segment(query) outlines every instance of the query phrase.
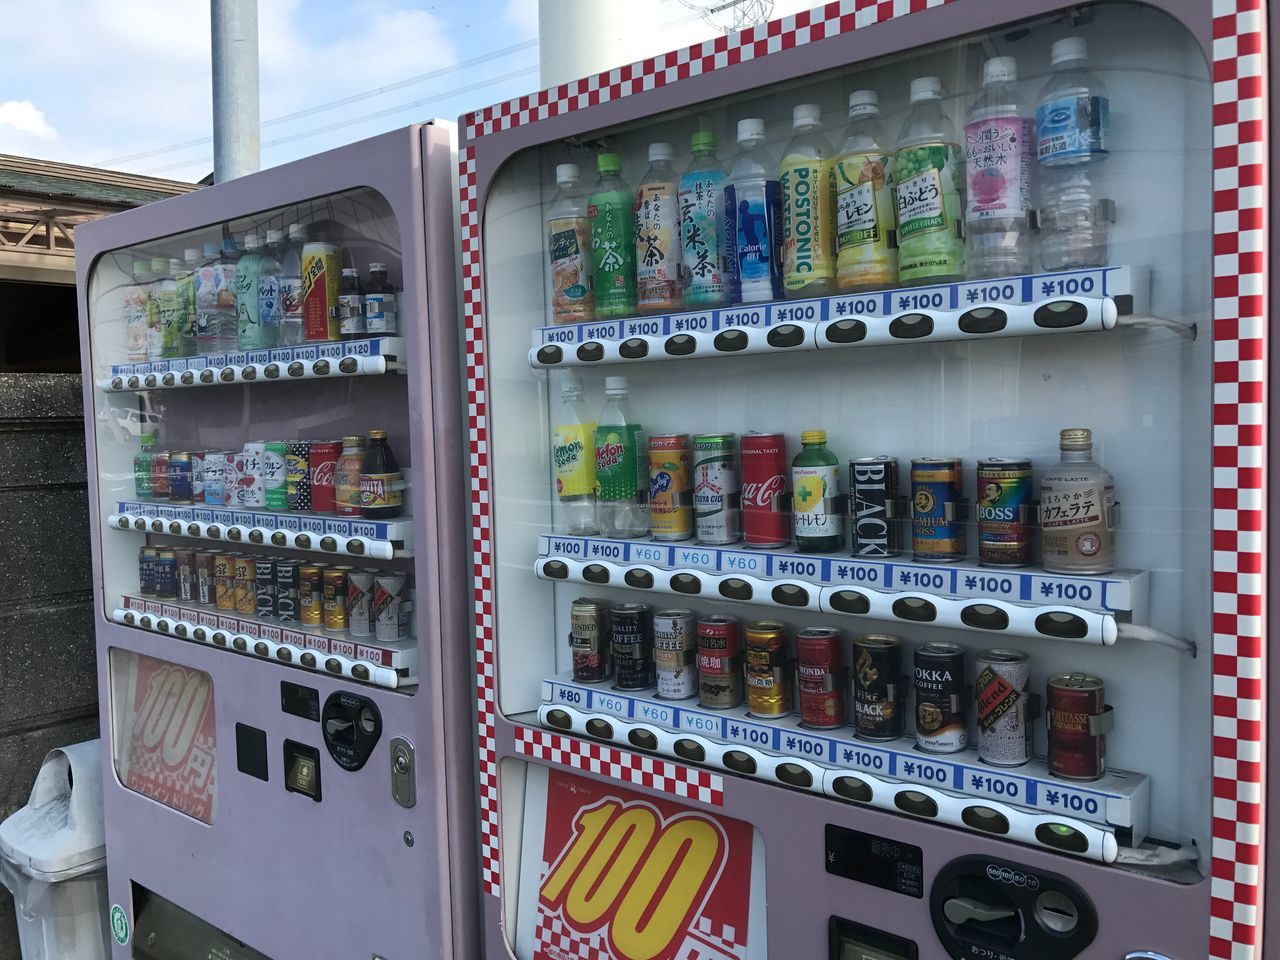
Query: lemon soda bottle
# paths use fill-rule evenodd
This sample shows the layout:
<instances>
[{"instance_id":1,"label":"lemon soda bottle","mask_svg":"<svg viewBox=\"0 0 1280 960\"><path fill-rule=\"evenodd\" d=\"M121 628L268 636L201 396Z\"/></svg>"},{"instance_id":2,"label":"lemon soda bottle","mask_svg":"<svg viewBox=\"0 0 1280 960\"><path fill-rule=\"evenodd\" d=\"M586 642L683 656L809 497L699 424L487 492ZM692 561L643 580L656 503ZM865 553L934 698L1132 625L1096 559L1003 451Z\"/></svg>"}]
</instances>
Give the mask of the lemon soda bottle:
<instances>
[{"instance_id":1,"label":"lemon soda bottle","mask_svg":"<svg viewBox=\"0 0 1280 960\"><path fill-rule=\"evenodd\" d=\"M792 462L793 517L797 547L800 552L829 552L841 549L843 538L843 517L838 507L839 481L839 467L837 459L826 446L827 436L825 430L806 430L801 433L802 449Z\"/></svg>"},{"instance_id":2,"label":"lemon soda bottle","mask_svg":"<svg viewBox=\"0 0 1280 960\"><path fill-rule=\"evenodd\" d=\"M891 155L879 117L878 97L874 90L858 90L849 95L849 127L835 167L836 184L837 285L843 291L865 291L895 286L898 277L897 251L892 242L895 219L892 191L888 176L891 166Z\"/></svg>"}]
</instances>

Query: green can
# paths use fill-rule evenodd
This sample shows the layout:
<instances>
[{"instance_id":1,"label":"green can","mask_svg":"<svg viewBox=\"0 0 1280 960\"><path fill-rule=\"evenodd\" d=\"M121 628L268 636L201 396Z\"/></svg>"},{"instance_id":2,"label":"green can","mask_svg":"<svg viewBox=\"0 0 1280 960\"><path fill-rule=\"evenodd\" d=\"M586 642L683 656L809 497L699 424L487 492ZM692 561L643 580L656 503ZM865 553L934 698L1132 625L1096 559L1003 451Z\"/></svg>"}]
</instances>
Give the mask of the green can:
<instances>
[{"instance_id":1,"label":"green can","mask_svg":"<svg viewBox=\"0 0 1280 960\"><path fill-rule=\"evenodd\" d=\"M261 462L261 468L264 496L264 505L266 509L283 511L288 508L287 469L287 443L283 441L269 441L264 444L264 451Z\"/></svg>"},{"instance_id":2,"label":"green can","mask_svg":"<svg viewBox=\"0 0 1280 960\"><path fill-rule=\"evenodd\" d=\"M591 256L597 317L626 316L636 311L634 211L635 193L621 177L621 162L617 153L601 153L596 160L599 178L588 204L591 240Z\"/></svg>"}]
</instances>

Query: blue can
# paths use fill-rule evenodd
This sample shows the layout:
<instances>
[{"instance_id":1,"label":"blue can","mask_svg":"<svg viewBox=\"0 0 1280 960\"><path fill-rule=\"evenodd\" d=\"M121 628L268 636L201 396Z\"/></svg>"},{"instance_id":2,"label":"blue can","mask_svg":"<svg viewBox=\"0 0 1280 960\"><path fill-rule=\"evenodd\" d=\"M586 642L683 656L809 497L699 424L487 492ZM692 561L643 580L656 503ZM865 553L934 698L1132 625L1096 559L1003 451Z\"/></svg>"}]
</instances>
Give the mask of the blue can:
<instances>
[{"instance_id":1,"label":"blue can","mask_svg":"<svg viewBox=\"0 0 1280 960\"><path fill-rule=\"evenodd\" d=\"M176 504L193 504L194 477L191 453L186 452L170 452L168 462L169 502Z\"/></svg>"},{"instance_id":2,"label":"blue can","mask_svg":"<svg viewBox=\"0 0 1280 960\"><path fill-rule=\"evenodd\" d=\"M962 498L963 486L963 462L957 458L921 458L913 460L911 473L913 546L914 559L919 562L947 562L963 559L966 553L966 533Z\"/></svg>"},{"instance_id":3,"label":"blue can","mask_svg":"<svg viewBox=\"0 0 1280 960\"><path fill-rule=\"evenodd\" d=\"M172 548L161 547L156 549L154 568L155 596L160 599L178 599L178 573L176 553Z\"/></svg>"}]
</instances>

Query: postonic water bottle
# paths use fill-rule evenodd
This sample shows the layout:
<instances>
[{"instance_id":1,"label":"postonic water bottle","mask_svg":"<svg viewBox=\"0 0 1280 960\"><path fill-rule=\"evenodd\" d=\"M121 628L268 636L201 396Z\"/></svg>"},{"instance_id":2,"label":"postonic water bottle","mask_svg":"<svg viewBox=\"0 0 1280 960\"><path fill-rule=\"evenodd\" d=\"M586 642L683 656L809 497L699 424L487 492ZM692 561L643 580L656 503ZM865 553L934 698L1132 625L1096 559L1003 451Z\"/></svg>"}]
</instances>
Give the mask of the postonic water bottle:
<instances>
[{"instance_id":1,"label":"postonic water bottle","mask_svg":"<svg viewBox=\"0 0 1280 960\"><path fill-rule=\"evenodd\" d=\"M636 538L646 536L649 531L648 506L648 460L646 436L642 426L634 421L628 400L628 382L626 377L612 376L606 378L605 391L606 403L595 429L595 443L597 502L597 517L600 533L607 537Z\"/></svg>"},{"instance_id":2,"label":"postonic water bottle","mask_svg":"<svg viewBox=\"0 0 1280 960\"><path fill-rule=\"evenodd\" d=\"M806 103L793 107L793 136L784 149L779 176L783 222L783 275L785 296L799 298L829 294L836 290L836 249L834 239L835 204L834 151L821 130L821 114L818 105Z\"/></svg>"},{"instance_id":3,"label":"postonic water bottle","mask_svg":"<svg viewBox=\"0 0 1280 960\"><path fill-rule=\"evenodd\" d=\"M1046 271L1106 266L1108 259L1110 204L1104 202L1106 195L1102 172L1108 152L1109 103L1102 82L1087 69L1087 46L1082 38L1070 37L1055 42L1051 55L1053 72L1038 98L1036 109L1036 129L1040 198L1041 263Z\"/></svg>"}]
</instances>

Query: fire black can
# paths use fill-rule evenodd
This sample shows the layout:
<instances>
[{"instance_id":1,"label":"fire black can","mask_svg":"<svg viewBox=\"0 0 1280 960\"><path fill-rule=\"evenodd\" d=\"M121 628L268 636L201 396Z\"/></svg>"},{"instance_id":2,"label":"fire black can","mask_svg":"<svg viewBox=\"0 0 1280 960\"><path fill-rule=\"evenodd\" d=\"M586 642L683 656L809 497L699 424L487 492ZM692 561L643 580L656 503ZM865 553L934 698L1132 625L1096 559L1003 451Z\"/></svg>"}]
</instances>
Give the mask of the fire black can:
<instances>
[{"instance_id":1,"label":"fire black can","mask_svg":"<svg viewBox=\"0 0 1280 960\"><path fill-rule=\"evenodd\" d=\"M955 644L942 642L930 642L917 647L914 656L914 687L916 706L916 737L918 749L924 752L943 754L959 752L968 745L965 679L965 653L963 648Z\"/></svg>"},{"instance_id":2,"label":"fire black can","mask_svg":"<svg viewBox=\"0 0 1280 960\"><path fill-rule=\"evenodd\" d=\"M899 479L899 467L896 458L884 455L849 460L849 512L854 557L877 558L897 555L903 551L903 521L898 515Z\"/></svg>"},{"instance_id":3,"label":"fire black can","mask_svg":"<svg viewBox=\"0 0 1280 960\"><path fill-rule=\"evenodd\" d=\"M299 563L292 561L276 561L276 594L275 599L277 619L283 623L299 622Z\"/></svg>"},{"instance_id":4,"label":"fire black can","mask_svg":"<svg viewBox=\"0 0 1280 960\"><path fill-rule=\"evenodd\" d=\"M608 679L612 673L611 650L610 611L607 601L594 598L578 598L571 604L569 643L573 666L573 677L576 682L593 683Z\"/></svg>"},{"instance_id":5,"label":"fire black can","mask_svg":"<svg viewBox=\"0 0 1280 960\"><path fill-rule=\"evenodd\" d=\"M905 724L900 702L905 699L902 689L902 643L898 637L878 634L869 634L855 638L853 648L853 723L856 736L862 740L881 741L895 739L903 734Z\"/></svg>"},{"instance_id":6,"label":"fire black can","mask_svg":"<svg viewBox=\"0 0 1280 960\"><path fill-rule=\"evenodd\" d=\"M613 606L610 612L611 628L611 650L615 674L615 687L620 690L643 690L655 686L655 668L652 611L646 603L623 603Z\"/></svg>"},{"instance_id":7,"label":"fire black can","mask_svg":"<svg viewBox=\"0 0 1280 960\"><path fill-rule=\"evenodd\" d=\"M256 614L259 619L274 619L276 615L276 595L277 589L275 563L272 559L258 558L256 564L255 576L256 582Z\"/></svg>"}]
</instances>

